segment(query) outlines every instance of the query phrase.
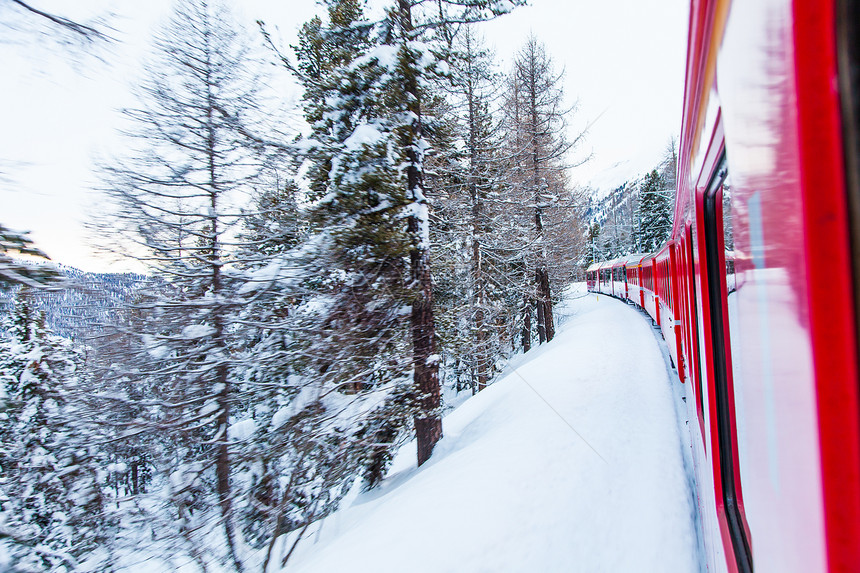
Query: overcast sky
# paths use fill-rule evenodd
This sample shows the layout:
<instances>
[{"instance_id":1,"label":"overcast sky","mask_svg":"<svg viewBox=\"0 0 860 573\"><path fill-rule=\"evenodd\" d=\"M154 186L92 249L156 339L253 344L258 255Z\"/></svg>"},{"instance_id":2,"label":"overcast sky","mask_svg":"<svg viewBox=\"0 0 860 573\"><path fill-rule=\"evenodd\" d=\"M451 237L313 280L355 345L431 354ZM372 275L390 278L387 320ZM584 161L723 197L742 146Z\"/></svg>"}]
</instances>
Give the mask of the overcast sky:
<instances>
[{"instance_id":1,"label":"overcast sky","mask_svg":"<svg viewBox=\"0 0 860 573\"><path fill-rule=\"evenodd\" d=\"M91 190L98 184L92 168L96 159L116 153L122 141L116 135L120 108L135 105L128 88L141 76L141 58L147 53L150 34L169 14L171 0L32 0L38 7L83 20L108 13L118 41L108 49L98 50L98 58L30 29L17 31L9 27L15 16L8 1L0 0L0 38L0 60L4 68L0 85L0 222L12 228L31 231L32 239L56 261L88 270L106 270L108 263L92 254L84 223L100 206L98 195ZM592 124L582 152L594 154L592 160L572 172L572 181L606 189L653 168L661 157L670 137L679 135L683 89L688 0L531 0L531 5L482 26L488 43L494 47L502 70L507 70L513 55L531 32L542 41L559 69L565 69L565 92L569 102L579 101L578 115L570 120L574 132ZM236 0L239 14L253 31L256 18L278 28L285 42L294 42L296 29L320 10L313 0Z\"/></svg>"}]
</instances>

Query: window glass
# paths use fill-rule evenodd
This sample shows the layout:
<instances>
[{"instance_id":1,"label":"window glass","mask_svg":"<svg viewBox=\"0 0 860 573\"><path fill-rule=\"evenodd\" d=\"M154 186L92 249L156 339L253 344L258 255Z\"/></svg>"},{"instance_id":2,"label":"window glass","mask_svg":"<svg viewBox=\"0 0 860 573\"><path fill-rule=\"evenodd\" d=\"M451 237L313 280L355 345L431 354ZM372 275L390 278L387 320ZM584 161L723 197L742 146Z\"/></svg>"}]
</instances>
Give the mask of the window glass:
<instances>
[{"instance_id":1,"label":"window glass","mask_svg":"<svg viewBox=\"0 0 860 573\"><path fill-rule=\"evenodd\" d=\"M735 269L735 259L732 204L732 190L728 173L722 187L722 203L723 235L725 258L725 268L726 292L730 295L736 290Z\"/></svg>"},{"instance_id":2,"label":"window glass","mask_svg":"<svg viewBox=\"0 0 860 573\"><path fill-rule=\"evenodd\" d=\"M719 441L720 471L726 516L739 571L751 571L750 545L747 535L741 491L747 460L743 451L745 439L741 376L735 364L741 357L739 341L737 298L735 275L734 209L731 180L724 159L710 186L705 203L707 261L711 315L713 374Z\"/></svg>"},{"instance_id":3,"label":"window glass","mask_svg":"<svg viewBox=\"0 0 860 573\"><path fill-rule=\"evenodd\" d=\"M732 382L735 411L737 444L739 457L741 481L744 482L745 468L749 467L747 453L747 434L743 387L744 383L740 366L742 354L742 339L738 307L738 298L735 263L736 255L735 235L734 231L736 215L733 202L731 176L728 172L722 186L721 209L723 224L723 236L725 259L726 308L728 327L728 344L730 368L729 374Z\"/></svg>"}]
</instances>

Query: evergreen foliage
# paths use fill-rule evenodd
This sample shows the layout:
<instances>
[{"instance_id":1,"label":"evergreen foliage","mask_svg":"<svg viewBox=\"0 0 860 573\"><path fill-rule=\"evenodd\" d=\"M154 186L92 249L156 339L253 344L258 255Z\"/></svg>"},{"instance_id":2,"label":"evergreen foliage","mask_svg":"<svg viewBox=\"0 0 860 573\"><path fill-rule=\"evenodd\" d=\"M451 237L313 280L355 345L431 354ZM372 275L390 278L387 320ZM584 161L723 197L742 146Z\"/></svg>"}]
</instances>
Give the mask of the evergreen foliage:
<instances>
[{"instance_id":1,"label":"evergreen foliage","mask_svg":"<svg viewBox=\"0 0 860 573\"><path fill-rule=\"evenodd\" d=\"M645 252L655 252L668 239L672 223L672 196L664 186L664 180L655 168L645 176L639 191L639 241L640 249Z\"/></svg>"},{"instance_id":2,"label":"evergreen foliage","mask_svg":"<svg viewBox=\"0 0 860 573\"><path fill-rule=\"evenodd\" d=\"M55 267L49 264L32 265L17 261L14 257L21 255L47 260L47 255L35 246L26 233L17 232L0 224L0 291L9 289L19 285L24 285L34 288L58 288L62 286L62 280Z\"/></svg>"},{"instance_id":3,"label":"evergreen foliage","mask_svg":"<svg viewBox=\"0 0 860 573\"><path fill-rule=\"evenodd\" d=\"M14 567L23 570L54 570L64 567L74 568L83 557L99 549L104 560L115 521L104 511L108 503L104 480L104 455L98 448L99 429L81 395L88 382L83 378L81 353L68 341L55 336L45 329L43 314L34 311L29 291L25 289L19 293L17 305L7 327L7 337L0 342L0 477L0 543L8 540Z\"/></svg>"},{"instance_id":4,"label":"evergreen foliage","mask_svg":"<svg viewBox=\"0 0 860 573\"><path fill-rule=\"evenodd\" d=\"M592 231L588 234L594 261L607 260L628 254L653 252L659 249L668 239L672 230L675 194L677 159L674 140L670 140L659 165L639 179L626 182L614 189L592 209Z\"/></svg>"}]
</instances>

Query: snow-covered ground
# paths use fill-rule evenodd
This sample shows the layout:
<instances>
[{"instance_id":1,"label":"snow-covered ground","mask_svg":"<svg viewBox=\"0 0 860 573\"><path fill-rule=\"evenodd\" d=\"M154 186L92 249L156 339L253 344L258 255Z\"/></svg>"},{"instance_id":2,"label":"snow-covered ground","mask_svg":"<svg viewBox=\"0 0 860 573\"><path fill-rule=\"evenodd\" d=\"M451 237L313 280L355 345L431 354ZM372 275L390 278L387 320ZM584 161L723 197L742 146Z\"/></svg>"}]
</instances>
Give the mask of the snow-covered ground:
<instances>
[{"instance_id":1,"label":"snow-covered ground","mask_svg":"<svg viewBox=\"0 0 860 573\"><path fill-rule=\"evenodd\" d=\"M556 339L511 363L507 375L444 418L444 437L425 466L415 468L415 443L402 448L381 488L349 498L342 509L305 532L285 570L300 572L638 572L692 572L700 570L694 495L689 460L689 436L686 431L679 381L673 379L647 317L623 303L604 296L586 295L582 285L570 291Z\"/></svg>"}]
</instances>

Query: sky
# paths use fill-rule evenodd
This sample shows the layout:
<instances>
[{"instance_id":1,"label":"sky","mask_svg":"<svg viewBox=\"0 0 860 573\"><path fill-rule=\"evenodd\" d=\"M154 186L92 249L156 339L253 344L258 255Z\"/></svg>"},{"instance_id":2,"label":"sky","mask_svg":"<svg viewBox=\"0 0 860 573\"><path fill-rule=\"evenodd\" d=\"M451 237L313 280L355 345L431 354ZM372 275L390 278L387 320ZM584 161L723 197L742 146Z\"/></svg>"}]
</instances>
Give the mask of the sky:
<instances>
[{"instance_id":1,"label":"sky","mask_svg":"<svg viewBox=\"0 0 860 573\"><path fill-rule=\"evenodd\" d=\"M0 61L5 69L0 85L0 222L13 229L27 231L36 244L57 262L92 271L131 269L97 254L91 246L95 239L85 227L102 206L95 163L122 150L120 109L136 105L130 89L142 76L142 63L148 53L151 34L169 16L171 0L75 0L33 0L33 6L86 22L103 17L110 25L115 42L92 51L64 41L55 32L29 20L24 24L8 0L0 0ZM588 133L578 157L592 156L588 162L570 172L572 182L605 190L652 169L659 162L670 139L680 131L688 14L688 0L531 0L529 5L481 26L488 45L494 49L501 71L509 70L514 55L531 33L544 43L558 70L564 70L564 90L569 104L579 101L576 113L570 120L572 138L587 127ZM322 9L312 0L235 0L238 15L253 32L255 20L264 20L286 44L294 43L297 28ZM287 101L296 101L298 93L283 89Z\"/></svg>"}]
</instances>

